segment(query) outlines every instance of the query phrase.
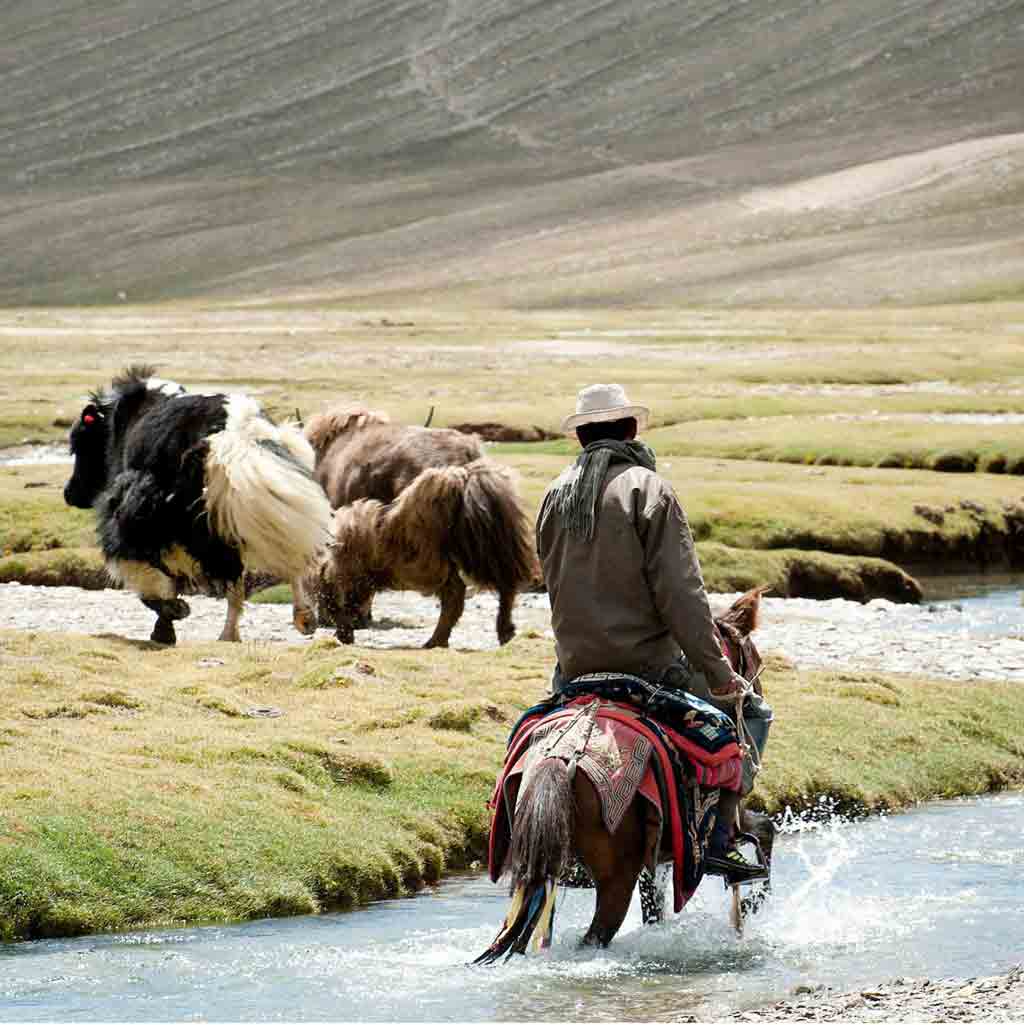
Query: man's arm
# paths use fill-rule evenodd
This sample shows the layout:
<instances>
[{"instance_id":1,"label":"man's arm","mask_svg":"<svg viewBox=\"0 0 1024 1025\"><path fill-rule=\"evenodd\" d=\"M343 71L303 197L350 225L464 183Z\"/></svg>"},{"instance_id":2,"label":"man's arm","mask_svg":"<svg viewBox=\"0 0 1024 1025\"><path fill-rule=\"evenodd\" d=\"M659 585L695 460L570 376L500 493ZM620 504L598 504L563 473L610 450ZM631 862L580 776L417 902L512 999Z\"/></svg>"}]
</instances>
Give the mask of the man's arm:
<instances>
[{"instance_id":1,"label":"man's arm","mask_svg":"<svg viewBox=\"0 0 1024 1025\"><path fill-rule=\"evenodd\" d=\"M704 673L712 691L720 694L734 691L739 682L718 641L691 532L684 511L667 485L655 503L643 513L648 525L645 541L645 571L655 605L663 620L693 668Z\"/></svg>"}]
</instances>

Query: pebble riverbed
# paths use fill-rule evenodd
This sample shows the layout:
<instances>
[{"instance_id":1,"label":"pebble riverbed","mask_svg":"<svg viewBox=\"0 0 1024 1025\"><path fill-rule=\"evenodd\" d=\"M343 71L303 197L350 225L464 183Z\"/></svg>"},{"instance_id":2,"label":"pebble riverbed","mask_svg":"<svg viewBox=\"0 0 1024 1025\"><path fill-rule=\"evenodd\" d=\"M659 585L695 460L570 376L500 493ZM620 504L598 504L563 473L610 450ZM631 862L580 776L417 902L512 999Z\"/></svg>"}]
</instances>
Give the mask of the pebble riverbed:
<instances>
[{"instance_id":1,"label":"pebble riverbed","mask_svg":"<svg viewBox=\"0 0 1024 1025\"><path fill-rule=\"evenodd\" d=\"M799 668L843 668L929 675L962 680L1024 680L1024 608L1020 609L1017 632L1010 625L996 635L986 628L985 613L952 603L929 605L899 605L880 599L865 604L839 599L824 601L765 598L763 622L755 637L762 652L778 652ZM148 639L155 617L133 594L117 590L85 591L75 588L4 584L0 586L0 627L23 630L110 633L141 639ZM410 592L380 594L375 600L373 628L356 632L357 644L369 647L418 647L427 639L438 617L438 602ZM494 594L482 593L468 597L464 614L451 637L453 648L479 650L498 646L494 628L497 605ZM241 626L243 641L307 643L292 627L290 607L249 602ZM187 598L193 613L176 627L181 641L214 640L219 634L226 608L224 601L196 596ZM545 594L524 594L518 600L514 617L520 632L534 630L551 637L548 599ZM724 609L736 595L713 595L714 609Z\"/></svg>"}]
</instances>

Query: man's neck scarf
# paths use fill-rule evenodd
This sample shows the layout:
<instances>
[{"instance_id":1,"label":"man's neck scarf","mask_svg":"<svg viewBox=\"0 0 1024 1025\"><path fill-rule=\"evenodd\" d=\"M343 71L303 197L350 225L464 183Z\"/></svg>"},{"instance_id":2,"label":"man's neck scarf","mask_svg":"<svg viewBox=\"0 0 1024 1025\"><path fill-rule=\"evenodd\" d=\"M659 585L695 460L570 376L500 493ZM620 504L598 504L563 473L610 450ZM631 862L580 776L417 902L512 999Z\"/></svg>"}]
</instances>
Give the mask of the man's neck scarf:
<instances>
[{"instance_id":1,"label":"man's neck scarf","mask_svg":"<svg viewBox=\"0 0 1024 1025\"><path fill-rule=\"evenodd\" d=\"M573 465L565 470L549 493L545 518L552 513L560 517L566 529L588 542L592 539L596 523L596 511L608 470L612 464L624 462L655 471L655 455L652 449L641 441L598 440L587 445Z\"/></svg>"}]
</instances>

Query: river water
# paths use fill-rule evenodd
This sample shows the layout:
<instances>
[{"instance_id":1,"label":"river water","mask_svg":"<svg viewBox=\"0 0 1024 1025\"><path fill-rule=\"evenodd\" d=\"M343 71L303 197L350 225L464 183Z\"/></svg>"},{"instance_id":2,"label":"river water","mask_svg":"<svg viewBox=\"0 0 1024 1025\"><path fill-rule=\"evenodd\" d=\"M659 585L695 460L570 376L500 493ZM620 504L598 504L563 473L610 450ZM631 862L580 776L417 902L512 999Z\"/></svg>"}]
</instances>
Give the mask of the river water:
<instances>
[{"instance_id":1,"label":"river water","mask_svg":"<svg viewBox=\"0 0 1024 1025\"><path fill-rule=\"evenodd\" d=\"M900 976L968 976L1005 970L1022 957L1024 935L1024 793L976 800L940 802L903 814L852 824L833 821L781 836L774 869L775 894L740 939L728 928L724 889L709 879L688 908L657 927L641 927L637 899L621 932L607 952L575 949L593 910L592 892L570 891L559 909L551 951L482 969L465 965L493 939L505 911L505 890L480 877L456 879L415 898L380 903L356 912L253 922L236 926L175 929L0 946L0 1019L7 1021L73 1020L141 1021L242 1020L657 1020L691 1012L707 1018L788 996L798 985L863 986Z\"/></svg>"}]
</instances>

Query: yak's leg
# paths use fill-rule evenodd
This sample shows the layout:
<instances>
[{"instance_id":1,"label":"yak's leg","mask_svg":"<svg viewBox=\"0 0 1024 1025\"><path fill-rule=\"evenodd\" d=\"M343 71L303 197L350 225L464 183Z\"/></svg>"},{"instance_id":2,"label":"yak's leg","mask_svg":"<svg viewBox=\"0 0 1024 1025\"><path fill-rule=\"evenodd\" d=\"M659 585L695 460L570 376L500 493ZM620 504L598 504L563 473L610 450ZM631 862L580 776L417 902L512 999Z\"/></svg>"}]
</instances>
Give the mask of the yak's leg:
<instances>
[{"instance_id":1,"label":"yak's leg","mask_svg":"<svg viewBox=\"0 0 1024 1025\"><path fill-rule=\"evenodd\" d=\"M373 621L372 614L372 608L374 595L371 591L360 604L353 618L353 625L354 629L369 629L372 625Z\"/></svg>"},{"instance_id":2,"label":"yak's leg","mask_svg":"<svg viewBox=\"0 0 1024 1025\"><path fill-rule=\"evenodd\" d=\"M322 580L319 596L319 606L321 617L335 626L335 636L339 643L354 644L357 612L362 603L367 600L371 600L374 593L374 586L371 581L362 579L354 584L350 584L347 592L339 594L336 580Z\"/></svg>"},{"instance_id":3,"label":"yak's leg","mask_svg":"<svg viewBox=\"0 0 1024 1025\"><path fill-rule=\"evenodd\" d=\"M173 578L152 567L147 566L130 580L131 585L139 587L139 597L143 604L156 613L158 618L153 628L150 639L154 642L167 645L176 645L175 620L184 619L190 614L190 607L184 600L177 598L177 589Z\"/></svg>"},{"instance_id":4,"label":"yak's leg","mask_svg":"<svg viewBox=\"0 0 1024 1025\"><path fill-rule=\"evenodd\" d=\"M440 616L430 639L424 644L424 648L448 647L449 638L453 628L461 616L464 609L466 586L457 570L453 569L439 593L441 608Z\"/></svg>"},{"instance_id":5,"label":"yak's leg","mask_svg":"<svg viewBox=\"0 0 1024 1025\"><path fill-rule=\"evenodd\" d=\"M292 580L291 585L293 596L293 623L298 632L307 636L315 633L318 624L316 611L313 606L310 596L310 590L307 586L306 577L298 576Z\"/></svg>"},{"instance_id":6,"label":"yak's leg","mask_svg":"<svg viewBox=\"0 0 1024 1025\"><path fill-rule=\"evenodd\" d=\"M592 785L582 772L577 772L574 783L575 808L574 831L576 850L594 878L597 894L595 915L580 945L607 946L618 931L627 913L637 879L645 860L646 832L639 801L635 800L612 838L603 824L599 799Z\"/></svg>"},{"instance_id":7,"label":"yak's leg","mask_svg":"<svg viewBox=\"0 0 1024 1025\"><path fill-rule=\"evenodd\" d=\"M228 585L226 595L228 607L226 618L219 640L230 642L240 642L240 635L238 626L244 606L245 587L243 578L240 578Z\"/></svg>"},{"instance_id":8,"label":"yak's leg","mask_svg":"<svg viewBox=\"0 0 1024 1025\"><path fill-rule=\"evenodd\" d=\"M512 619L512 611L515 601L516 591L499 591L499 605L496 623L496 628L499 644L503 645L509 642L515 635L516 629Z\"/></svg>"}]
</instances>

